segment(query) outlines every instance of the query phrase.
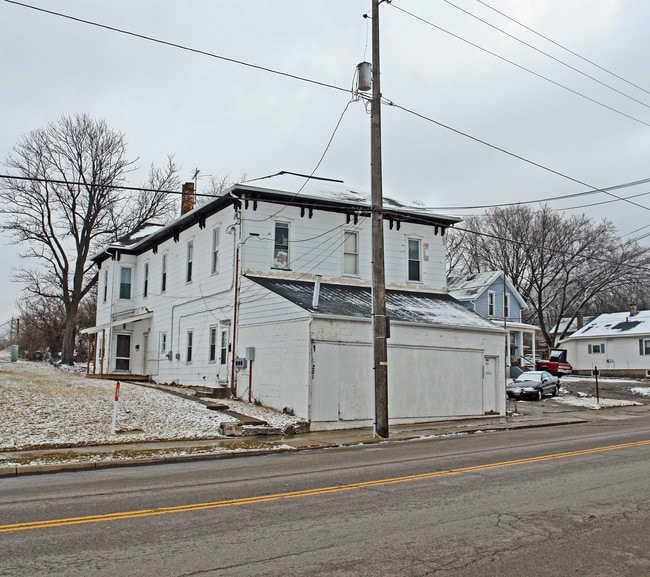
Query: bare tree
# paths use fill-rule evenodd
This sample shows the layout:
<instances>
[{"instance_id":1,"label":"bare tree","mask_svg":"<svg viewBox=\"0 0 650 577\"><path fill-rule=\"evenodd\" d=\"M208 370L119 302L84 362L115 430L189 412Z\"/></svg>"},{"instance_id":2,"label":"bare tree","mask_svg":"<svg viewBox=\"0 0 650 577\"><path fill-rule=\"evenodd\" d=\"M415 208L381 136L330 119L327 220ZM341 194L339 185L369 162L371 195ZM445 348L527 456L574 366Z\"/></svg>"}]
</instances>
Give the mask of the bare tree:
<instances>
[{"instance_id":1,"label":"bare tree","mask_svg":"<svg viewBox=\"0 0 650 577\"><path fill-rule=\"evenodd\" d=\"M176 199L163 191L180 187L177 169L171 157L163 168L151 167L147 188L136 192L121 190L127 174L135 169L134 161L127 160L125 134L110 129L105 121L93 119L85 114L62 118L21 138L5 162L15 178L4 180L0 192L0 213L3 217L0 229L9 235L13 241L26 247L21 257L35 260L40 266L33 268L22 267L16 276L28 294L61 302L65 312L65 326L62 345L62 362L73 364L76 324L80 304L96 283L97 278L89 258L93 250L110 241L130 233L154 220L165 221L175 213Z\"/></svg>"},{"instance_id":2,"label":"bare tree","mask_svg":"<svg viewBox=\"0 0 650 577\"><path fill-rule=\"evenodd\" d=\"M28 296L18 303L21 323L18 344L23 355L32 360L42 360L48 358L50 354L56 358L61 349L65 325L65 309L60 301L36 296Z\"/></svg>"},{"instance_id":3,"label":"bare tree","mask_svg":"<svg viewBox=\"0 0 650 577\"><path fill-rule=\"evenodd\" d=\"M455 274L499 270L503 270L530 307L529 321L539 325L548 347L553 346L567 334L558 322L562 317L571 321L603 300L604 295L627 294L646 285L650 279L650 259L645 248L634 242L623 242L618 238L613 224L606 220L596 224L584 215L564 216L545 205L537 210L524 206L492 209L482 216L469 219L453 233L456 237L450 245L454 252Z\"/></svg>"}]
</instances>

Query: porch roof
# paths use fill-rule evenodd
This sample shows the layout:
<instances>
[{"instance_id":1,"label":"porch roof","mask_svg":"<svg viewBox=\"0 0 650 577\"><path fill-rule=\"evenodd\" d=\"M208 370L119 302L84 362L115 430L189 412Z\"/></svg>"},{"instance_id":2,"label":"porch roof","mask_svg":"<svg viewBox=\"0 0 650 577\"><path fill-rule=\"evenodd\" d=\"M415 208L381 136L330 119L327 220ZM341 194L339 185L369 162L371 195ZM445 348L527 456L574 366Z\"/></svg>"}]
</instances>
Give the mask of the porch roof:
<instances>
[{"instance_id":1,"label":"porch roof","mask_svg":"<svg viewBox=\"0 0 650 577\"><path fill-rule=\"evenodd\" d=\"M146 312L135 315L118 319L111 322L86 328L81 330L80 333L85 334L94 334L111 327L123 324L128 324L150 318L153 316L153 312Z\"/></svg>"}]
</instances>

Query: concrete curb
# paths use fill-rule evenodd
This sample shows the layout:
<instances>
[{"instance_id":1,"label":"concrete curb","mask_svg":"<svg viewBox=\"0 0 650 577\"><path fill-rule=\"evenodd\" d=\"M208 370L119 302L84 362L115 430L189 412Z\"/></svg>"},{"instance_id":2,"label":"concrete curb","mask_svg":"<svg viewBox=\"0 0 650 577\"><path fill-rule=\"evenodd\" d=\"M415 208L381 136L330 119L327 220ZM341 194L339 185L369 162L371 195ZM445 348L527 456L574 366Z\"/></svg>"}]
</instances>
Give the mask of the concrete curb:
<instances>
[{"instance_id":1,"label":"concrete curb","mask_svg":"<svg viewBox=\"0 0 650 577\"><path fill-rule=\"evenodd\" d=\"M96 447L97 451L88 451L88 447L78 453L88 455L91 460L45 464L0 466L0 478L67 472L90 471L114 468L215 460L311 450L330 448L338 448L371 445L382 443L399 442L447 436L536 428L585 423L589 420L571 418L569 419L553 419L531 420L508 423L495 423L483 422L475 425L459 426L439 423L428 427L416 427L412 430L400 432L394 431L389 439L379 438L360 430L330 432L333 438L329 439L318 438L318 434L298 436L287 439L260 441L268 444L268 448L236 449L228 449L192 454L151 456L153 457L93 460L91 456L110 455L110 450L101 451L101 446ZM74 453L74 449L67 449L67 454ZM156 449L142 449L143 453ZM156 445L153 441L147 445Z\"/></svg>"}]
</instances>

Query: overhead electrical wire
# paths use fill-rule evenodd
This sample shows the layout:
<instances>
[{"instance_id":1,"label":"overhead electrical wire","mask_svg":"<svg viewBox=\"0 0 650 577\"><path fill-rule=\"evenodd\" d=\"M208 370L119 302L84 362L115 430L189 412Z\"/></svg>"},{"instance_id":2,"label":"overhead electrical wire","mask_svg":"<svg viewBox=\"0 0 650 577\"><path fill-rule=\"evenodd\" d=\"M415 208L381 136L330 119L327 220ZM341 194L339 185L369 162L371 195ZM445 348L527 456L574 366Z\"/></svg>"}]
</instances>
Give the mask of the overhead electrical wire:
<instances>
[{"instance_id":1,"label":"overhead electrical wire","mask_svg":"<svg viewBox=\"0 0 650 577\"><path fill-rule=\"evenodd\" d=\"M645 210L650 210L650 207L645 206L597 187L536 162L492 144L435 120L422 114L397 104L390 100L383 98L385 104L399 109L414 116L427 121L458 134L501 152L505 154L556 175L591 189L596 192L603 192L619 200L627 202Z\"/></svg>"},{"instance_id":2,"label":"overhead electrical wire","mask_svg":"<svg viewBox=\"0 0 650 577\"><path fill-rule=\"evenodd\" d=\"M480 4L495 12L531 32L539 37L556 46L587 63L639 90L640 90L650 95L650 91L610 70L585 57L543 34L515 19L490 5L482 0L475 0Z\"/></svg>"},{"instance_id":3,"label":"overhead electrical wire","mask_svg":"<svg viewBox=\"0 0 650 577\"><path fill-rule=\"evenodd\" d=\"M565 85L515 62L481 46L463 37L441 27L428 20L398 6L394 2L389 4L399 11L438 30L501 60L569 92L622 116L646 126L650 127L650 123L644 121L638 118L617 109Z\"/></svg>"},{"instance_id":4,"label":"overhead electrical wire","mask_svg":"<svg viewBox=\"0 0 650 577\"><path fill-rule=\"evenodd\" d=\"M444 2L460 11L477 20L497 31L522 44L533 50L587 78L649 109L650 105L604 82L568 63L558 58L523 40L465 9L448 0L443 0Z\"/></svg>"},{"instance_id":5,"label":"overhead electrical wire","mask_svg":"<svg viewBox=\"0 0 650 577\"><path fill-rule=\"evenodd\" d=\"M74 21L105 29L160 44L246 66L255 69L318 85L324 87L348 93L351 90L326 83L288 73L230 58L141 34L125 30L46 9L29 5L15 0L4 0L5 2ZM397 108L414 116L444 128L466 138L561 177L591 188L594 193L602 191L620 201L624 201L646 210L650 208L612 194L536 162L497 146L440 122L385 98L381 98L384 104ZM64 184L84 184L62 181L5 175L0 175L0 178L7 178L48 182ZM174 194L182 194L178 191L160 191L153 189L145 189L141 187L113 186L117 189L151 192L168 192ZM391 3L395 8L444 32L455 35ZM324 153L326 153L345 113L351 101L346 105ZM203 195L197 193L197 195L214 199L214 195ZM465 42L469 42L464 39L457 37Z\"/></svg>"},{"instance_id":6,"label":"overhead electrical wire","mask_svg":"<svg viewBox=\"0 0 650 577\"><path fill-rule=\"evenodd\" d=\"M505 207L532 204L536 204L587 196L619 189L631 187L643 184L650 183L650 178L647 178L618 185L575 193L560 195L532 200L490 204L463 206L425 207L430 210L473 210ZM644 193L618 198L600 203L594 203L594 205L609 203L629 198L633 198L650 194L649 191Z\"/></svg>"},{"instance_id":7,"label":"overhead electrical wire","mask_svg":"<svg viewBox=\"0 0 650 577\"><path fill-rule=\"evenodd\" d=\"M594 256L583 256L578 253L574 253L537 245L530 243L488 233L470 230L458 227L452 229L468 234L472 234L521 246L525 248L539 249L544 248L547 252L573 258L580 258L598 262L605 264L610 264L650 273L650 267L627 263ZM633 243L629 240L627 244Z\"/></svg>"},{"instance_id":8,"label":"overhead electrical wire","mask_svg":"<svg viewBox=\"0 0 650 577\"><path fill-rule=\"evenodd\" d=\"M307 83L343 92L349 92L349 89L344 88L328 83L304 77L298 75L224 56L203 50L194 48L142 34L84 19L59 12L31 5L13 0L3 0L7 3L12 4L62 18L133 37L189 52L206 56L239 65Z\"/></svg>"}]
</instances>

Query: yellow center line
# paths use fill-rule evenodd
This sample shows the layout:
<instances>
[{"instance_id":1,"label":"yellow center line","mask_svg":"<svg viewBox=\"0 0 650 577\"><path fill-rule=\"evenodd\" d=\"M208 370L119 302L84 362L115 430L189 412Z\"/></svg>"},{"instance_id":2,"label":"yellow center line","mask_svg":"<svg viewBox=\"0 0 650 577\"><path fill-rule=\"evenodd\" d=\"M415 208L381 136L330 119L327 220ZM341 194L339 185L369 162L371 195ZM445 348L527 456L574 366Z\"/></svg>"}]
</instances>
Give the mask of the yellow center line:
<instances>
[{"instance_id":1,"label":"yellow center line","mask_svg":"<svg viewBox=\"0 0 650 577\"><path fill-rule=\"evenodd\" d=\"M153 516L263 503L289 499L293 499L396 484L487 470L568 458L650 445L650 439L645 440L560 453L548 454L539 456L438 471L334 486L233 499L218 501L122 512L19 523L0 525L0 534L20 531L116 521Z\"/></svg>"}]
</instances>

